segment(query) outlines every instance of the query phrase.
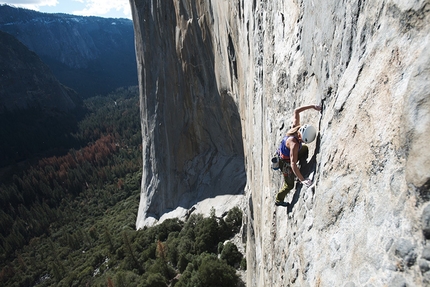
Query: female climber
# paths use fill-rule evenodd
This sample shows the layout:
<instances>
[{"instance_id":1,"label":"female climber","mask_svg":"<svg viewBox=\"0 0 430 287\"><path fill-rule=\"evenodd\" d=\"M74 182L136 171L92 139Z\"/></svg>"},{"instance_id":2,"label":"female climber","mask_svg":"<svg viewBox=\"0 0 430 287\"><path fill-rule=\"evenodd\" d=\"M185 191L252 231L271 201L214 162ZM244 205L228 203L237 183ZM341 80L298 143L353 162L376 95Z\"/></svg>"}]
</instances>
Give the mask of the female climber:
<instances>
[{"instance_id":1,"label":"female climber","mask_svg":"<svg viewBox=\"0 0 430 287\"><path fill-rule=\"evenodd\" d=\"M317 132L313 126L306 124L300 127L300 113L309 109L313 109L317 111L321 111L321 106L315 105L309 105L296 108L294 111L292 122L292 128L286 133L277 152L280 158L279 165L284 177L284 184L277 194L275 204L277 206L285 206L289 205L284 200L285 197L294 186L294 180L295 176L299 179L301 183L307 186L312 185L312 181L302 175L297 164L299 160L306 160L308 156L308 147L301 143L309 143L315 140Z\"/></svg>"}]
</instances>

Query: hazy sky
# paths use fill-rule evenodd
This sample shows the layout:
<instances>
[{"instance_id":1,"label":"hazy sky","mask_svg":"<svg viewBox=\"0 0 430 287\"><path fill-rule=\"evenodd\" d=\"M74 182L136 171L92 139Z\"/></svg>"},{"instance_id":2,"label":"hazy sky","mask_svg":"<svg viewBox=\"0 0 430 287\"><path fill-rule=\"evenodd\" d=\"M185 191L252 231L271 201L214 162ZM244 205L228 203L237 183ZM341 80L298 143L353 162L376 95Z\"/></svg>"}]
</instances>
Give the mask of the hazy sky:
<instances>
[{"instance_id":1,"label":"hazy sky","mask_svg":"<svg viewBox=\"0 0 430 287\"><path fill-rule=\"evenodd\" d=\"M2 1L0 0L0 4L7 4L11 6L26 8L42 12L53 13L63 13L87 16L96 16L118 18L127 18L131 19L130 5L129 0L16 0Z\"/></svg>"}]
</instances>

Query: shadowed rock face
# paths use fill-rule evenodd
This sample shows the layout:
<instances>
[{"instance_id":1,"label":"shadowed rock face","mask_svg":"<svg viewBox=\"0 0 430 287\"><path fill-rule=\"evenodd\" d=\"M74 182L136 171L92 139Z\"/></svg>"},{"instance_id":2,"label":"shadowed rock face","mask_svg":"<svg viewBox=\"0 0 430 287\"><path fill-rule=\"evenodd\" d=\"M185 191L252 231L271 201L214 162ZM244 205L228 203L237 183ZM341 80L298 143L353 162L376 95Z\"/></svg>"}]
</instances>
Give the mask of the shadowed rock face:
<instances>
[{"instance_id":1,"label":"shadowed rock face","mask_svg":"<svg viewBox=\"0 0 430 287\"><path fill-rule=\"evenodd\" d=\"M212 19L207 19L197 11L195 6L186 7L168 1L160 5L143 0L133 10L141 20L135 23L139 74L140 78L144 168L141 201L137 223L138 228L157 220L164 214L179 208L184 212L199 201L221 195L242 194L245 183L245 175L241 124L231 85L225 85L218 87L216 78L214 49L209 25ZM207 11L209 7L202 7L203 11Z\"/></svg>"},{"instance_id":2,"label":"shadowed rock face","mask_svg":"<svg viewBox=\"0 0 430 287\"><path fill-rule=\"evenodd\" d=\"M133 10L141 91L144 161L142 196L137 227L142 226L150 216L180 205L183 198L198 200L194 192L206 184L211 188L218 178L222 185L241 186L228 180L232 172L221 169L229 159L238 159L242 144L246 174L245 190L247 219L247 286L417 286L430 284L430 258L428 249L430 229L430 155L426 150L430 137L430 45L430 21L428 1L363 1L343 3L336 1L155 1L131 1ZM320 132L317 140L309 145L309 164L303 168L305 175L314 179L315 185L307 189L298 184L285 200L291 203L288 208L274 207L274 198L282 183L281 174L270 170L270 157L288 128L293 109L302 104L322 103L323 112L307 111L302 114L302 123L314 124ZM219 162L220 172L211 175L206 167Z\"/></svg>"}]
</instances>

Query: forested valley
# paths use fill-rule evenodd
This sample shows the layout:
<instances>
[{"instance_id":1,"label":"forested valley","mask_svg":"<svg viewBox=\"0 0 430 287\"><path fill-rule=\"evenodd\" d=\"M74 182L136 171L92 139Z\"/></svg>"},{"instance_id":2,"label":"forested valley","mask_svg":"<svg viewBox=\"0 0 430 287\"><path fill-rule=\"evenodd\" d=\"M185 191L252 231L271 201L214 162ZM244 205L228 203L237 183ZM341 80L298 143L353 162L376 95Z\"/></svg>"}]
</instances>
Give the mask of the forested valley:
<instances>
[{"instance_id":1,"label":"forested valley","mask_svg":"<svg viewBox=\"0 0 430 287\"><path fill-rule=\"evenodd\" d=\"M136 231L135 224L139 201L142 160L138 87L120 88L105 96L98 96L84 100L83 109L75 127L64 131L59 140L49 148L57 152L53 155L41 157L37 150L26 149L28 154L39 155L18 163L12 160L0 169L0 286L216 286L235 286L241 282L236 270L246 269L246 260L232 242L223 243L238 233L242 223L242 214L239 208L232 208L224 218L215 217L214 211L208 218L193 213L186 221L170 219L157 226ZM50 122L51 126L57 127L54 134L59 134L62 126L57 122Z\"/></svg>"}]
</instances>

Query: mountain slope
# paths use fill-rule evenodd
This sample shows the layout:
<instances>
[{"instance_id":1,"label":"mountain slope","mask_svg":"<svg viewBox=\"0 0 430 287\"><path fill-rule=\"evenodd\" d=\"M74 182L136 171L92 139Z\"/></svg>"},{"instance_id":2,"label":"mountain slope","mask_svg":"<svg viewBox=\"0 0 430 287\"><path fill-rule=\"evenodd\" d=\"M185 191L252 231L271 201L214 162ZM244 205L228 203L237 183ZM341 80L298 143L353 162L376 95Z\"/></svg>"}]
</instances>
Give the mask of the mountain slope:
<instances>
[{"instance_id":1,"label":"mountain slope","mask_svg":"<svg viewBox=\"0 0 430 287\"><path fill-rule=\"evenodd\" d=\"M13 111L19 109L37 108L46 109L56 109L61 111L70 110L76 107L77 96L75 92L59 83L50 70L48 66L41 61L39 57L11 35L0 31L0 65L1 69L0 88L0 113L6 111Z\"/></svg>"},{"instance_id":2,"label":"mountain slope","mask_svg":"<svg viewBox=\"0 0 430 287\"><path fill-rule=\"evenodd\" d=\"M0 164L0 168L17 162L29 159L41 154L56 154L76 145L76 140L72 139L68 134L76 128L76 112L81 107L82 101L75 91L61 84L55 77L47 65L43 63L37 55L11 35L0 31Z\"/></svg>"},{"instance_id":3,"label":"mountain slope","mask_svg":"<svg viewBox=\"0 0 430 287\"><path fill-rule=\"evenodd\" d=\"M119 87L137 85L133 27L131 21L126 19L108 19L97 17L85 17L63 14L48 14L20 8L15 8L5 5L0 5L0 29L14 36L40 57L51 69L59 81L75 90L83 97L93 96L97 94L105 94Z\"/></svg>"}]
</instances>

